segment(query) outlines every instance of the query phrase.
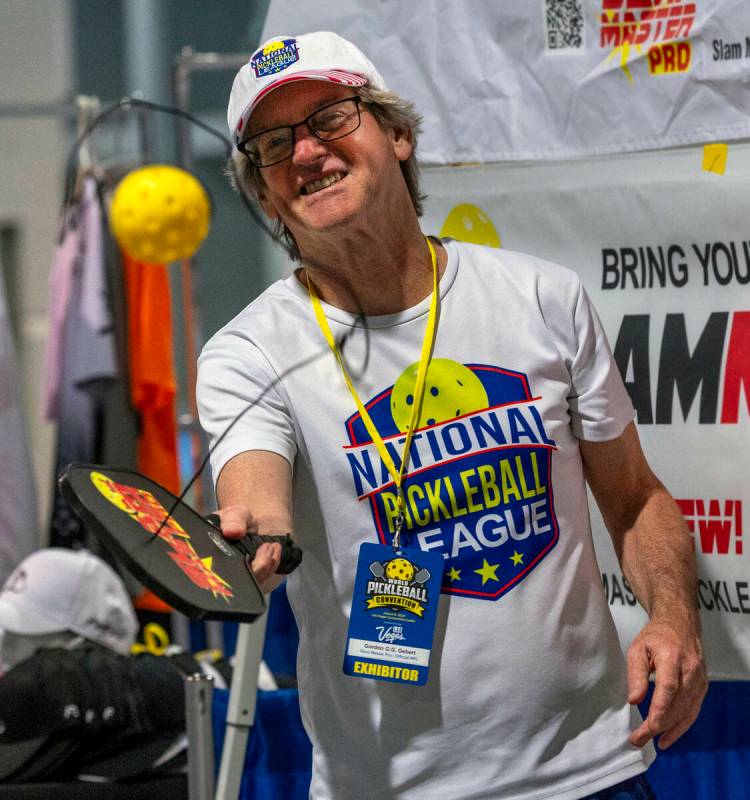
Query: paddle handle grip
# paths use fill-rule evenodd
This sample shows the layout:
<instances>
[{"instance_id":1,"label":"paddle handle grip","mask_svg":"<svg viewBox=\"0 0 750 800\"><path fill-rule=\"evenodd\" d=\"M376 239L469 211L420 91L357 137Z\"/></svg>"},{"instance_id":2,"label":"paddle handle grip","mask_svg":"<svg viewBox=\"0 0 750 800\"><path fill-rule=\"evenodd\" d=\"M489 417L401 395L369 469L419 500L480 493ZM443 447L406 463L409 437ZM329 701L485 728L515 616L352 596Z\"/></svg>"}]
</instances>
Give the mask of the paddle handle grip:
<instances>
[{"instance_id":1,"label":"paddle handle grip","mask_svg":"<svg viewBox=\"0 0 750 800\"><path fill-rule=\"evenodd\" d=\"M290 534L279 535L269 535L249 534L242 540L251 558L254 557L256 551L259 546L264 543L280 543L282 548L280 563L275 573L285 575L290 573L300 565L302 558L302 549L295 543Z\"/></svg>"},{"instance_id":2,"label":"paddle handle grip","mask_svg":"<svg viewBox=\"0 0 750 800\"><path fill-rule=\"evenodd\" d=\"M298 567L302 559L302 550L294 541L290 534L272 535L261 535L254 533L248 533L244 538L236 541L237 546L244 551L251 562L259 546L264 543L280 543L282 548L281 560L275 574L288 574ZM220 531L221 527L218 514L212 513L206 516L206 521Z\"/></svg>"}]
</instances>

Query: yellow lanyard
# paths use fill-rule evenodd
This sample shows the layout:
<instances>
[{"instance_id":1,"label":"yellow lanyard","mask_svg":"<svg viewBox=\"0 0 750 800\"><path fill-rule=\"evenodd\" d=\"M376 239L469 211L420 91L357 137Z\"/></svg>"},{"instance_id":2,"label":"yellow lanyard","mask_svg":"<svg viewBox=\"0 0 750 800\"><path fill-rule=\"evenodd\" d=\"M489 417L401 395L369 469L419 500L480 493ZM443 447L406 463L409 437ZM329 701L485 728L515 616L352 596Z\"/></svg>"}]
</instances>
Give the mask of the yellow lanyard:
<instances>
[{"instance_id":1,"label":"yellow lanyard","mask_svg":"<svg viewBox=\"0 0 750 800\"><path fill-rule=\"evenodd\" d=\"M428 319L419 362L414 393L414 401L409 422L400 469L397 471L395 464L367 410L361 401L351 380L311 280L307 276L307 285L317 322L340 367L343 376L366 428L393 480L397 490L399 513L395 523L393 545L397 550L400 545L400 534L405 518L406 505L402 485L408 462L411 442L421 410L425 387L426 376L434 343L437 321L437 312L439 299L437 262L435 250L428 238L426 240L431 256L433 271L433 288Z\"/></svg>"}]
</instances>

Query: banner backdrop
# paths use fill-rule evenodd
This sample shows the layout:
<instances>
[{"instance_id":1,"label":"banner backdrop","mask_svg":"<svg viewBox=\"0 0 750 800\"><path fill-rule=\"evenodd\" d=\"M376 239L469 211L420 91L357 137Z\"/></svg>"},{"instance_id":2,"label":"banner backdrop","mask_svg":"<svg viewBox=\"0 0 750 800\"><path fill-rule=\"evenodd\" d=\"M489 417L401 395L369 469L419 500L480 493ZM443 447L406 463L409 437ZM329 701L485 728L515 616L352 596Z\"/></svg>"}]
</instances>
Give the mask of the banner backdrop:
<instances>
[{"instance_id":1,"label":"banner backdrop","mask_svg":"<svg viewBox=\"0 0 750 800\"><path fill-rule=\"evenodd\" d=\"M750 679L750 544L743 535L750 525L750 236L747 222L750 217L750 144L732 147L725 176L703 171L703 149L635 154L562 163L425 169L422 175L428 198L423 230L481 243L532 253L576 269L599 312L616 359L636 409L642 443L651 466L677 500L693 534L700 574L699 597L710 676ZM646 620L620 570L611 542L597 511L592 520L605 591L625 647Z\"/></svg>"},{"instance_id":2,"label":"banner backdrop","mask_svg":"<svg viewBox=\"0 0 750 800\"><path fill-rule=\"evenodd\" d=\"M357 43L378 67L390 88L416 103L426 125L420 148L422 161L437 164L556 158L660 148L750 136L747 89L750 78L750 4L745 0L539 0L535 2L495 3L484 0L421 0L416 4L397 0L317 0L308 4L291 0L271 0L262 38L331 29Z\"/></svg>"}]
</instances>

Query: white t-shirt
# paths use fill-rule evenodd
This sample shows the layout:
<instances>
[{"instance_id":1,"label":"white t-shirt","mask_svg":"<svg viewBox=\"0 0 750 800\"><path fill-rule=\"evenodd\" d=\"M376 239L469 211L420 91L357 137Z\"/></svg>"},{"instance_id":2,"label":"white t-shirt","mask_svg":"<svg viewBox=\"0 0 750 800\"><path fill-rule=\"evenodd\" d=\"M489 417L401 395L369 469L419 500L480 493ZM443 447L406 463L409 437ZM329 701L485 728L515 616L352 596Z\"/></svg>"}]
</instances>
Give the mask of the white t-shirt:
<instances>
[{"instance_id":1,"label":"white t-shirt","mask_svg":"<svg viewBox=\"0 0 750 800\"><path fill-rule=\"evenodd\" d=\"M234 418L253 403L211 454L214 477L238 453L259 448L279 453L294 464L295 535L304 551L302 566L288 578L288 594L300 631L298 674L303 721L314 744L312 798L569 799L581 797L646 770L654 750L632 748L627 738L641 718L627 703L625 667L594 556L578 440L603 441L619 436L634 415L596 314L574 272L529 256L445 240L448 262L440 284L439 322L423 408L424 423L411 448L406 544L443 553L446 567L427 685L417 687L343 675L342 664L358 552L361 542L389 542L395 514L393 488L315 320L307 291L294 276L274 284L210 340L200 357L198 397L202 423L214 443ZM323 303L334 337L344 337L343 352L356 388L386 443L400 455L409 399L407 374L420 356L430 298L412 308L389 316L360 318Z\"/></svg>"}]
</instances>

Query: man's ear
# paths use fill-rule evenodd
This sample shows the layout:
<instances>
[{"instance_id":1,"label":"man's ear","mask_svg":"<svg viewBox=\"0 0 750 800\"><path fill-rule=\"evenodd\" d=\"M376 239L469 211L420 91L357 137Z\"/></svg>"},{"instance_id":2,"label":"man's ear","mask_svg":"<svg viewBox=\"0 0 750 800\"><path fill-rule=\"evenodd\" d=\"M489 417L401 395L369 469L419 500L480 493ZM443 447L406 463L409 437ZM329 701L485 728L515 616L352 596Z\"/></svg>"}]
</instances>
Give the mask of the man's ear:
<instances>
[{"instance_id":1,"label":"man's ear","mask_svg":"<svg viewBox=\"0 0 750 800\"><path fill-rule=\"evenodd\" d=\"M279 216L278 212L272 202L268 197L266 184L262 174L257 174L257 180L251 181L255 196L262 210L268 219L272 220L277 220Z\"/></svg>"},{"instance_id":2,"label":"man's ear","mask_svg":"<svg viewBox=\"0 0 750 800\"><path fill-rule=\"evenodd\" d=\"M266 216L271 220L275 220L279 218L278 211L272 202L264 192L260 191L258 194L258 200L261 207Z\"/></svg>"},{"instance_id":3,"label":"man's ear","mask_svg":"<svg viewBox=\"0 0 750 800\"><path fill-rule=\"evenodd\" d=\"M412 155L413 149L413 137L412 132L409 128L404 130L398 129L392 129L392 140L394 153L399 161L405 161Z\"/></svg>"}]
</instances>

